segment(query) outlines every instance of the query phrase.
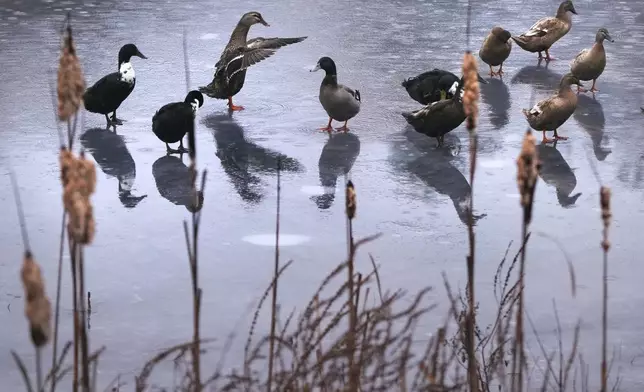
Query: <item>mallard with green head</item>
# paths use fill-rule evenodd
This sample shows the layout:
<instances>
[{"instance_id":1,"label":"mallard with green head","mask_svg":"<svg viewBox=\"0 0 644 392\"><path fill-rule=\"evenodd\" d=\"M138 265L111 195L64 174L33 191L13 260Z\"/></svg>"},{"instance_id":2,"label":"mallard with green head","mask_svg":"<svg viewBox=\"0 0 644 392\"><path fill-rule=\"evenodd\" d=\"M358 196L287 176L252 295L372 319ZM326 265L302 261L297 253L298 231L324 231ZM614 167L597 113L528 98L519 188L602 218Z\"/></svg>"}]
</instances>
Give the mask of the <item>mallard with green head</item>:
<instances>
[{"instance_id":1,"label":"mallard with green head","mask_svg":"<svg viewBox=\"0 0 644 392\"><path fill-rule=\"evenodd\" d=\"M228 99L228 106L230 110L243 110L244 106L237 106L233 104L232 97L240 91L244 84L247 68L273 55L278 48L303 41L308 37L286 38L265 38L259 37L247 40L247 36L251 26L259 23L265 26L269 26L260 13L253 11L243 15L231 35L229 41L215 66L215 72L212 82L206 86L198 88L200 92L212 98L221 99Z\"/></svg>"},{"instance_id":2,"label":"mallard with green head","mask_svg":"<svg viewBox=\"0 0 644 392\"><path fill-rule=\"evenodd\" d=\"M561 3L558 9L555 17L545 17L539 20L527 31L519 36L512 36L512 39L523 49L529 52L538 52L539 59L543 58L542 53L544 50L546 54L545 58L548 61L555 59L549 55L549 48L557 41L570 31L572 24L572 18L571 14L577 14L576 10L571 0L566 0Z\"/></svg>"},{"instance_id":3,"label":"mallard with green head","mask_svg":"<svg viewBox=\"0 0 644 392\"><path fill-rule=\"evenodd\" d=\"M425 105L442 100L450 99L454 96L456 89L454 82L462 83L462 79L451 72L436 68L423 73L415 77L409 78L403 81L401 85L405 88L411 98L420 103ZM486 81L478 74L479 82L486 83Z\"/></svg>"},{"instance_id":4,"label":"mallard with green head","mask_svg":"<svg viewBox=\"0 0 644 392\"><path fill-rule=\"evenodd\" d=\"M606 64L606 54L603 43L605 39L613 43L614 41L606 28L600 28L596 34L595 43L590 49L583 49L574 59L570 65L570 72L581 80L585 81L594 80L590 91L593 92L599 91L595 86L598 78L604 71ZM584 92L589 91L582 88L578 87L577 92Z\"/></svg>"},{"instance_id":5,"label":"mallard with green head","mask_svg":"<svg viewBox=\"0 0 644 392\"><path fill-rule=\"evenodd\" d=\"M443 146L444 135L457 128L466 118L462 100L463 91L462 86L459 81L455 81L451 87L455 92L451 99L442 100L428 104L424 108L411 112L403 112L402 115L409 124L418 132L437 139L438 147Z\"/></svg>"},{"instance_id":6,"label":"mallard with green head","mask_svg":"<svg viewBox=\"0 0 644 392\"><path fill-rule=\"evenodd\" d=\"M329 117L329 121L327 126L319 129L330 133L333 129L331 125L332 120L340 121L344 121L344 125L336 130L348 131L347 124L348 120L356 116L360 112L361 98L360 92L351 88L338 83L336 66L334 61L328 57L321 57L312 71L313 72L323 69L326 73L321 83L319 93L319 100Z\"/></svg>"},{"instance_id":7,"label":"mallard with green head","mask_svg":"<svg viewBox=\"0 0 644 392\"><path fill-rule=\"evenodd\" d=\"M503 75L502 67L504 62L509 56L511 52L512 46L510 39L512 33L496 25L490 32L483 42L479 52L479 56L483 62L489 65L490 69L490 76L492 77L496 75L501 76ZM494 73L493 66L500 66L498 71Z\"/></svg>"},{"instance_id":8,"label":"mallard with green head","mask_svg":"<svg viewBox=\"0 0 644 392\"><path fill-rule=\"evenodd\" d=\"M557 129L566 122L576 109L578 98L576 93L572 91L571 85L583 86L580 80L572 74L568 73L562 77L558 92L551 97L540 101L531 109L523 109L522 111L530 126L535 130L543 132L543 143L552 142L556 140L566 140L567 137L558 136ZM546 131L554 131L554 139L548 139L546 136Z\"/></svg>"}]
</instances>

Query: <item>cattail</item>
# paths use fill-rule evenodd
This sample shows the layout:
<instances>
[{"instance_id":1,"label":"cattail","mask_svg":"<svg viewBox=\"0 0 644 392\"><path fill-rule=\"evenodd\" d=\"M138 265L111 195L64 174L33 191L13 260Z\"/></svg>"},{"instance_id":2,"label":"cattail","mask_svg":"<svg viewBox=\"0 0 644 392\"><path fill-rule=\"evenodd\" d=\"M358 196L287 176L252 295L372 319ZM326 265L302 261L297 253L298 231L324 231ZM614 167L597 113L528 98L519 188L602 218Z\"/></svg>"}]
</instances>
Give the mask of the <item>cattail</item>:
<instances>
[{"instance_id":1,"label":"cattail","mask_svg":"<svg viewBox=\"0 0 644 392\"><path fill-rule=\"evenodd\" d=\"M601 245L604 251L608 251L610 247L610 243L608 239L608 231L611 221L612 216L610 204L611 194L610 188L602 186L600 190L600 196L601 216L603 221L604 231L604 237Z\"/></svg>"},{"instance_id":2,"label":"cattail","mask_svg":"<svg viewBox=\"0 0 644 392\"><path fill-rule=\"evenodd\" d=\"M478 78L478 68L476 60L470 51L467 51L464 56L462 69L464 82L463 91L463 96L462 100L465 113L467 117L466 127L469 131L473 131L476 127L478 116L478 103L480 92Z\"/></svg>"},{"instance_id":3,"label":"cattail","mask_svg":"<svg viewBox=\"0 0 644 392\"><path fill-rule=\"evenodd\" d=\"M51 304L45 293L44 283L40 268L33 258L31 252L26 251L24 257L21 275L26 300L25 305L25 315L30 325L30 333L33 344L37 347L41 347L47 343L50 337L51 319Z\"/></svg>"},{"instance_id":4,"label":"cattail","mask_svg":"<svg viewBox=\"0 0 644 392\"><path fill-rule=\"evenodd\" d=\"M58 96L58 116L60 121L66 121L70 119L73 114L77 112L81 104L83 94L85 90L85 84L79 60L77 56L72 36L72 31L69 22L63 34L63 43L59 62L57 90Z\"/></svg>"},{"instance_id":5,"label":"cattail","mask_svg":"<svg viewBox=\"0 0 644 392\"><path fill-rule=\"evenodd\" d=\"M357 204L356 201L356 194L354 186L351 180L348 180L346 187L346 212L347 216L351 221L355 217Z\"/></svg>"},{"instance_id":6,"label":"cattail","mask_svg":"<svg viewBox=\"0 0 644 392\"><path fill-rule=\"evenodd\" d=\"M531 220L533 197L540 167L536 147L536 140L531 131L528 129L524 137L520 154L517 160L517 182L519 190L521 204L524 210L524 223L529 224Z\"/></svg>"},{"instance_id":7,"label":"cattail","mask_svg":"<svg viewBox=\"0 0 644 392\"><path fill-rule=\"evenodd\" d=\"M65 209L69 215L68 230L70 237L80 244L88 244L93 241L95 230L95 221L93 215L93 209L89 198L95 190L96 184L96 171L93 163L85 158L84 152L81 152L80 158L76 159L70 151L63 149L60 156L61 164L61 176L64 187L63 194L63 201Z\"/></svg>"}]
</instances>

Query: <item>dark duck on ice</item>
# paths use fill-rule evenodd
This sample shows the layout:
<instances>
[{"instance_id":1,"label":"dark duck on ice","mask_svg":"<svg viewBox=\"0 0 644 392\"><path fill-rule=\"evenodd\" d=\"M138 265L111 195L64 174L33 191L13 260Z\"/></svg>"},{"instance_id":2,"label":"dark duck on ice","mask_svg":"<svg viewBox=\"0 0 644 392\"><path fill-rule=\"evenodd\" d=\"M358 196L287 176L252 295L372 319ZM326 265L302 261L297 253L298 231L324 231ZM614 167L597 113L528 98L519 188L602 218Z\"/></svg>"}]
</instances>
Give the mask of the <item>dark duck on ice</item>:
<instances>
[{"instance_id":1,"label":"dark duck on ice","mask_svg":"<svg viewBox=\"0 0 644 392\"><path fill-rule=\"evenodd\" d=\"M121 125L123 122L116 117L116 111L122 103L130 94L134 89L136 80L134 69L130 61L133 56L148 59L138 49L134 44L126 44L120 49L118 59L118 72L112 73L105 76L99 80L92 86L87 89L83 97L85 109L93 113L104 114L108 125ZM107 114L112 113L111 119Z\"/></svg>"},{"instance_id":2,"label":"dark duck on ice","mask_svg":"<svg viewBox=\"0 0 644 392\"><path fill-rule=\"evenodd\" d=\"M414 77L409 78L402 82L402 85L406 90L411 98L420 103L425 105L442 100L451 99L454 95L456 91L456 87L455 83L462 83L462 78L448 71L436 68L432 70L425 72ZM486 81L478 74L479 82L486 83Z\"/></svg>"},{"instance_id":3,"label":"dark duck on ice","mask_svg":"<svg viewBox=\"0 0 644 392\"><path fill-rule=\"evenodd\" d=\"M212 82L206 86L200 87L199 91L212 98L221 99L228 99L228 106L231 111L244 110L244 106L237 106L233 104L232 97L240 91L244 84L247 68L273 55L278 48L303 41L308 37L286 38L265 38L259 37L247 40L247 36L251 26L259 23L265 26L269 26L260 13L255 11L244 14L231 34L229 41L222 53L219 60L215 65L215 72Z\"/></svg>"},{"instance_id":4,"label":"dark duck on ice","mask_svg":"<svg viewBox=\"0 0 644 392\"><path fill-rule=\"evenodd\" d=\"M183 102L175 102L164 105L156 112L152 119L152 129L156 136L162 141L166 143L167 153L180 153L189 152L183 146L183 137L194 129L194 121L197 111L203 104L203 95L198 91L194 90L189 92ZM171 149L168 143L175 143L180 142L179 148L176 150Z\"/></svg>"}]
</instances>

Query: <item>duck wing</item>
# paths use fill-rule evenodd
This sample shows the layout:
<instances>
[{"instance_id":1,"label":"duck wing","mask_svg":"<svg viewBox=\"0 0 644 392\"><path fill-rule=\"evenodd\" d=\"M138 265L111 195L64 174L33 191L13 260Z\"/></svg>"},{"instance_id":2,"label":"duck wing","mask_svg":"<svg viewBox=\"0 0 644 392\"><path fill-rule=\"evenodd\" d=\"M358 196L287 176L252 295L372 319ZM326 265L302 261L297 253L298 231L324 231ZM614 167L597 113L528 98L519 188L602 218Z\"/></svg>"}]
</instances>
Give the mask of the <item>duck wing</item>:
<instances>
[{"instance_id":1,"label":"duck wing","mask_svg":"<svg viewBox=\"0 0 644 392\"><path fill-rule=\"evenodd\" d=\"M344 85L340 85L339 87L350 94L355 100L360 102L361 100L361 98L359 90L355 90L349 87Z\"/></svg>"},{"instance_id":2,"label":"duck wing","mask_svg":"<svg viewBox=\"0 0 644 392\"><path fill-rule=\"evenodd\" d=\"M520 36L525 37L535 37L535 38L544 36L554 29L561 27L562 21L555 17L544 17L536 22L525 32Z\"/></svg>"},{"instance_id":3,"label":"duck wing","mask_svg":"<svg viewBox=\"0 0 644 392\"><path fill-rule=\"evenodd\" d=\"M286 38L266 38L258 37L247 41L246 46L242 47L232 48L222 54L222 57L216 65L217 69L215 73L215 77L221 72L225 72L227 82L236 74L268 58L274 54L278 48L302 41L308 37Z\"/></svg>"},{"instance_id":4,"label":"duck wing","mask_svg":"<svg viewBox=\"0 0 644 392\"><path fill-rule=\"evenodd\" d=\"M570 65L571 71L578 64L584 61L586 57L589 53L590 49L587 48L580 51L571 62Z\"/></svg>"}]
</instances>

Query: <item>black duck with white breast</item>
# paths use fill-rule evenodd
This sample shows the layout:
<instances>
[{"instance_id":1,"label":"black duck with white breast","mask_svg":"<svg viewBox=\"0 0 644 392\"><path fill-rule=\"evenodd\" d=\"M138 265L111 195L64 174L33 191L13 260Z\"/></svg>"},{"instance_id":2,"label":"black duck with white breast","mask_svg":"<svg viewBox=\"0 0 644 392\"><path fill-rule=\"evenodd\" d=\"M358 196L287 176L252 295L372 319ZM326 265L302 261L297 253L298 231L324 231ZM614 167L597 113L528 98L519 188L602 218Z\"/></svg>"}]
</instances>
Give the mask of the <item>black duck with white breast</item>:
<instances>
[{"instance_id":1,"label":"black duck with white breast","mask_svg":"<svg viewBox=\"0 0 644 392\"><path fill-rule=\"evenodd\" d=\"M425 105L442 100L451 99L454 95L456 91L453 83L460 82L461 78L450 72L440 69L435 69L423 73L414 77L409 78L402 82L402 85L406 90L411 98L420 103ZM478 74L479 82L486 83L486 81Z\"/></svg>"},{"instance_id":2,"label":"black duck with white breast","mask_svg":"<svg viewBox=\"0 0 644 392\"><path fill-rule=\"evenodd\" d=\"M423 108L412 112L403 112L402 115L409 124L418 132L437 139L439 148L443 145L444 135L453 130L463 123L466 117L462 101L463 90L460 83L456 80L451 88L455 90L455 93L451 99L438 101L427 105Z\"/></svg>"},{"instance_id":3,"label":"black duck with white breast","mask_svg":"<svg viewBox=\"0 0 644 392\"><path fill-rule=\"evenodd\" d=\"M135 72L130 60L134 56L147 59L134 44L126 44L120 49L118 57L118 72L109 74L100 79L92 86L87 89L83 97L85 109L93 113L97 113L105 115L108 126L117 125L121 125L123 122L116 117L116 111L133 90L136 82ZM112 113L111 119L107 114Z\"/></svg>"},{"instance_id":4,"label":"black duck with white breast","mask_svg":"<svg viewBox=\"0 0 644 392\"><path fill-rule=\"evenodd\" d=\"M204 102L202 93L198 91L194 90L189 92L183 102L175 102L164 105L156 112L152 119L152 130L159 139L166 144L167 149L167 153L181 153L188 152L183 145L183 136L194 131L194 120L197 112ZM175 143L180 142L179 148L175 150L170 148L169 143Z\"/></svg>"},{"instance_id":5,"label":"black duck with white breast","mask_svg":"<svg viewBox=\"0 0 644 392\"><path fill-rule=\"evenodd\" d=\"M247 40L250 27L258 23L265 26L269 26L260 13L252 11L243 15L231 35L229 41L215 66L215 72L212 82L206 86L200 87L199 91L212 98L221 99L228 99L228 106L231 111L243 110L244 106L237 106L233 104L232 97L240 91L244 84L247 68L273 55L281 47L303 41L308 37L286 38L265 38L259 37Z\"/></svg>"},{"instance_id":6,"label":"black duck with white breast","mask_svg":"<svg viewBox=\"0 0 644 392\"><path fill-rule=\"evenodd\" d=\"M319 95L319 100L329 117L329 121L326 127L320 128L320 130L331 132L332 128L331 124L332 120L340 121L344 121L344 125L336 130L348 131L347 124L348 120L354 117L360 112L361 96L359 91L338 83L337 78L337 71L335 63L330 57L321 57L316 66L311 72L317 71L321 69L325 71L325 76L320 86Z\"/></svg>"}]
</instances>

